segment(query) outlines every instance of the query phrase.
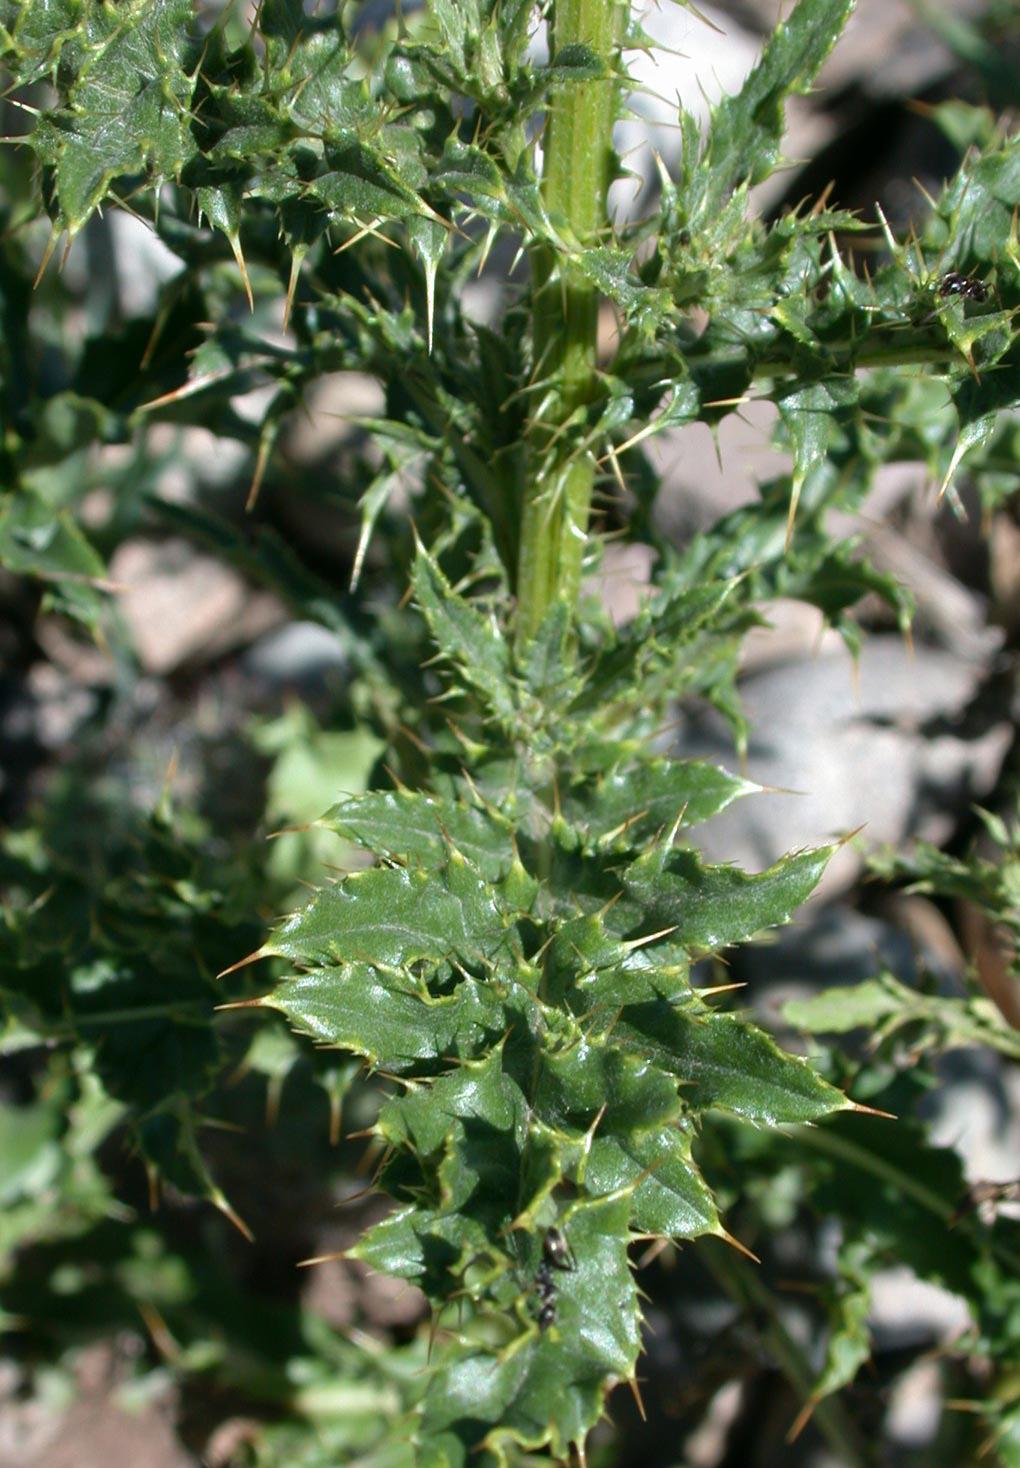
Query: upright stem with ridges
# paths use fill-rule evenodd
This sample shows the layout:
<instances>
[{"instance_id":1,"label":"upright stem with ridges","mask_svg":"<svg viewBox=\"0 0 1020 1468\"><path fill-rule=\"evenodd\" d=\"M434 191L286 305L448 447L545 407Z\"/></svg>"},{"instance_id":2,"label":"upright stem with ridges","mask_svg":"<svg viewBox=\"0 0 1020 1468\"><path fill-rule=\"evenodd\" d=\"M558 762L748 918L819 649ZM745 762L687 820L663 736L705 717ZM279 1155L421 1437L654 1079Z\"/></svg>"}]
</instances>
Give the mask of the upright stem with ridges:
<instances>
[{"instance_id":1,"label":"upright stem with ridges","mask_svg":"<svg viewBox=\"0 0 1020 1468\"><path fill-rule=\"evenodd\" d=\"M528 435L528 463L517 577L517 633L519 644L533 636L553 602L561 596L573 605L579 591L596 465L591 448L583 446L585 409L595 394L598 293L552 246L542 245L532 251L534 370L534 408ZM543 195L550 218L570 248L597 245L607 230L606 197L612 171L612 130L617 108L617 45L623 10L622 0L555 0L551 50L554 57L581 45L602 60L607 75L596 80L561 84L551 97L544 138Z\"/></svg>"}]
</instances>

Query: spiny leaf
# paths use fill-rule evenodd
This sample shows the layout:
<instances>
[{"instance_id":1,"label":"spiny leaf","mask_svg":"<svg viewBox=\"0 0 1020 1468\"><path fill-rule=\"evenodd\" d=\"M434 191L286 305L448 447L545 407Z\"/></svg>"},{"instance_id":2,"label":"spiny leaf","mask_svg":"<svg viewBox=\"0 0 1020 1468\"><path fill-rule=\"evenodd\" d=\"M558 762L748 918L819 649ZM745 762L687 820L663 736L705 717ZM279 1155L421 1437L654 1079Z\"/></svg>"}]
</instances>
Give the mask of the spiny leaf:
<instances>
[{"instance_id":1,"label":"spiny leaf","mask_svg":"<svg viewBox=\"0 0 1020 1468\"><path fill-rule=\"evenodd\" d=\"M485 1247L484 1237L470 1219L456 1213L443 1216L426 1207L416 1205L396 1210L381 1222L368 1229L348 1251L349 1257L355 1258L384 1273L416 1283L433 1298L445 1299L451 1291L468 1253Z\"/></svg>"},{"instance_id":2,"label":"spiny leaf","mask_svg":"<svg viewBox=\"0 0 1020 1468\"><path fill-rule=\"evenodd\" d=\"M496 1045L482 1059L465 1062L456 1070L389 1103L379 1118L378 1129L388 1141L409 1147L425 1160L441 1154L436 1177L440 1213L462 1213L480 1225L485 1236L494 1243L501 1238L527 1200L521 1197L521 1164L528 1137L528 1104L518 1084L503 1070L501 1046Z\"/></svg>"},{"instance_id":3,"label":"spiny leaf","mask_svg":"<svg viewBox=\"0 0 1020 1468\"><path fill-rule=\"evenodd\" d=\"M632 1373L639 1348L639 1319L635 1286L627 1262L629 1199L619 1196L577 1202L559 1222L569 1242L576 1266L557 1277L555 1323L542 1331L534 1323L513 1350L496 1354L468 1346L434 1376L424 1401L420 1433L422 1463L466 1468L474 1451L486 1447L498 1454L512 1442L534 1450L546 1445L557 1458L566 1457L572 1444L579 1445L602 1412L605 1395L614 1383Z\"/></svg>"},{"instance_id":4,"label":"spiny leaf","mask_svg":"<svg viewBox=\"0 0 1020 1468\"><path fill-rule=\"evenodd\" d=\"M571 612L564 598L554 602L536 633L526 644L521 672L527 686L535 696L555 705L568 702L577 689L577 676L574 661L569 651L569 633Z\"/></svg>"},{"instance_id":5,"label":"spiny leaf","mask_svg":"<svg viewBox=\"0 0 1020 1468\"><path fill-rule=\"evenodd\" d=\"M661 1127L678 1117L682 1108L675 1079L665 1071L648 1066L644 1057L636 1058L621 1046L606 1043L602 1037L586 1040L578 1037L564 1052L544 1055L534 1090L533 1105L538 1116L549 1126L582 1134L597 1121L599 1134L629 1134L653 1127Z\"/></svg>"},{"instance_id":6,"label":"spiny leaf","mask_svg":"<svg viewBox=\"0 0 1020 1468\"><path fill-rule=\"evenodd\" d=\"M415 792L403 791L373 792L337 803L316 823L377 853L431 870L442 867L454 849L466 857L485 881L497 882L506 874L514 859L511 824L496 813Z\"/></svg>"},{"instance_id":7,"label":"spiny leaf","mask_svg":"<svg viewBox=\"0 0 1020 1468\"><path fill-rule=\"evenodd\" d=\"M589 784L572 786L562 798L563 815L595 841L607 841L614 837L632 847L646 838L679 825L686 828L703 822L727 807L733 800L756 791L759 787L721 768L702 761L673 761L662 759L634 764L629 760L621 767Z\"/></svg>"},{"instance_id":8,"label":"spiny leaf","mask_svg":"<svg viewBox=\"0 0 1020 1468\"><path fill-rule=\"evenodd\" d=\"M670 1072L683 1082L690 1105L700 1111L716 1105L748 1120L769 1125L815 1119L847 1108L851 1103L800 1058L784 1054L765 1033L731 1015L687 1012L662 1002L628 1005L614 1031L615 1041Z\"/></svg>"},{"instance_id":9,"label":"spiny leaf","mask_svg":"<svg viewBox=\"0 0 1020 1468\"><path fill-rule=\"evenodd\" d=\"M807 475L823 461L837 428L838 415L858 400L858 386L855 378L840 377L806 385L798 384L794 390L781 392L776 399L782 422L788 433L793 450L794 460L787 540L789 544L800 495Z\"/></svg>"},{"instance_id":10,"label":"spiny leaf","mask_svg":"<svg viewBox=\"0 0 1020 1468\"><path fill-rule=\"evenodd\" d=\"M494 1039L504 1026L504 1012L492 987L466 978L449 993L434 997L408 975L391 975L365 964L347 963L319 969L282 981L261 1003L282 1013L294 1028L322 1043L359 1054L381 1069L400 1074L423 1062L435 1063Z\"/></svg>"},{"instance_id":11,"label":"spiny leaf","mask_svg":"<svg viewBox=\"0 0 1020 1468\"><path fill-rule=\"evenodd\" d=\"M800 0L788 18L776 28L757 66L751 71L737 96L724 100L713 113L705 166L698 170L698 185L706 211L722 204L733 188L762 181L775 167L784 128L783 102L788 95L805 93L845 25L853 6L853 0Z\"/></svg>"},{"instance_id":12,"label":"spiny leaf","mask_svg":"<svg viewBox=\"0 0 1020 1468\"><path fill-rule=\"evenodd\" d=\"M454 593L438 565L423 547L419 544L412 574L412 583L416 598L440 651L457 669L458 674L477 689L493 714L505 720L512 720L515 712L515 699L510 672L510 655L507 642L493 620L485 617L468 602Z\"/></svg>"},{"instance_id":13,"label":"spiny leaf","mask_svg":"<svg viewBox=\"0 0 1020 1468\"><path fill-rule=\"evenodd\" d=\"M408 226L409 237L414 248L421 261L425 277L426 295L426 339L428 351L432 351L435 305L435 286L438 267L449 245L449 230L442 222L430 218L416 217L410 220Z\"/></svg>"},{"instance_id":14,"label":"spiny leaf","mask_svg":"<svg viewBox=\"0 0 1020 1468\"><path fill-rule=\"evenodd\" d=\"M366 964L396 970L421 961L439 963L456 955L469 963L492 955L508 942L507 922L493 889L469 868L463 858L453 853L444 873L399 869L378 869L354 874L320 890L310 903L276 929L261 951L308 967L347 963Z\"/></svg>"},{"instance_id":15,"label":"spiny leaf","mask_svg":"<svg viewBox=\"0 0 1020 1468\"><path fill-rule=\"evenodd\" d=\"M195 1134L194 1119L185 1105L179 1101L174 1106L162 1108L141 1122L138 1128L140 1148L155 1181L167 1182L184 1194L206 1199L222 1212L249 1241L252 1237L245 1223L235 1211L212 1176L200 1152Z\"/></svg>"},{"instance_id":16,"label":"spiny leaf","mask_svg":"<svg viewBox=\"0 0 1020 1468\"><path fill-rule=\"evenodd\" d=\"M656 663L667 667L721 612L734 590L736 582L719 580L713 584L663 592L643 606L635 620L599 653L586 672L584 687L574 703L575 711L586 710L627 694Z\"/></svg>"},{"instance_id":17,"label":"spiny leaf","mask_svg":"<svg viewBox=\"0 0 1020 1468\"><path fill-rule=\"evenodd\" d=\"M692 1158L690 1137L676 1128L659 1128L629 1136L595 1136L584 1172L585 1182L590 1191L608 1193L634 1185L633 1227L653 1235L687 1239L723 1232L713 1196Z\"/></svg>"},{"instance_id":18,"label":"spiny leaf","mask_svg":"<svg viewBox=\"0 0 1020 1468\"><path fill-rule=\"evenodd\" d=\"M157 183L177 177L191 150L189 111L193 85L187 69L193 62L193 44L189 36L192 8L188 0L130 0L116 6L88 2L77 14L70 30L50 43L66 59L76 61L64 108L42 117L27 141L43 163L53 169L59 221L73 236L102 201L113 180L124 174L149 174ZM39 43L28 26L15 26L14 49ZM24 6L27 14L42 7Z\"/></svg>"},{"instance_id":19,"label":"spiny leaf","mask_svg":"<svg viewBox=\"0 0 1020 1468\"><path fill-rule=\"evenodd\" d=\"M649 929L673 927L672 940L694 952L709 952L752 937L770 927L784 923L816 887L835 848L830 846L808 850L782 859L760 874L747 874L731 866L705 866L696 853L688 850L655 848L631 864L621 873L624 892L639 903Z\"/></svg>"},{"instance_id":20,"label":"spiny leaf","mask_svg":"<svg viewBox=\"0 0 1020 1468\"><path fill-rule=\"evenodd\" d=\"M527 1131L526 1103L519 1088L503 1069L501 1045L496 1045L481 1059L466 1062L457 1069L435 1080L409 1089L408 1093L388 1103L380 1114L378 1130L388 1141L409 1143L424 1158L442 1150L458 1120L476 1119L497 1131L509 1133L519 1147L523 1146Z\"/></svg>"}]
</instances>

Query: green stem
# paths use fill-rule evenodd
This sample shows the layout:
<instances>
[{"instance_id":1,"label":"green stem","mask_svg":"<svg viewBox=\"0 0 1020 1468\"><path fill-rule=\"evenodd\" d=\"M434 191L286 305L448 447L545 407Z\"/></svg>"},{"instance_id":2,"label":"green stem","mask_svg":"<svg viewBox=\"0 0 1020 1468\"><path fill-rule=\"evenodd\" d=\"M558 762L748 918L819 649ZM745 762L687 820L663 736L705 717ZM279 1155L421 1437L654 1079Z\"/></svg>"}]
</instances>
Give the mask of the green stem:
<instances>
[{"instance_id":1,"label":"green stem","mask_svg":"<svg viewBox=\"0 0 1020 1468\"><path fill-rule=\"evenodd\" d=\"M532 251L535 413L528 432L528 462L517 577L517 633L521 643L531 637L558 596L574 604L579 590L596 465L591 450L583 447L585 408L595 395L598 291L574 272L562 253L545 243ZM612 126L616 116L617 83L609 73L615 68L618 30L623 11L620 0L556 0L552 28L552 55L580 45L601 58L607 74L600 80L564 84L551 96L544 139L543 197L551 220L571 250L596 245L606 228L606 196L611 176Z\"/></svg>"},{"instance_id":2,"label":"green stem","mask_svg":"<svg viewBox=\"0 0 1020 1468\"><path fill-rule=\"evenodd\" d=\"M959 351L952 344L920 330L910 335L891 325L886 337L877 327L871 341L830 343L825 354L824 371L833 374L848 374L857 370L917 366L948 366L959 359ZM688 369L696 382L727 367L736 374L746 371L755 382L801 377L804 364L781 349L754 358L745 350L738 348L723 348L710 352L690 352L686 359ZM617 361L617 369L634 389L659 386L664 393L679 371L676 356L653 357L630 364Z\"/></svg>"}]
</instances>

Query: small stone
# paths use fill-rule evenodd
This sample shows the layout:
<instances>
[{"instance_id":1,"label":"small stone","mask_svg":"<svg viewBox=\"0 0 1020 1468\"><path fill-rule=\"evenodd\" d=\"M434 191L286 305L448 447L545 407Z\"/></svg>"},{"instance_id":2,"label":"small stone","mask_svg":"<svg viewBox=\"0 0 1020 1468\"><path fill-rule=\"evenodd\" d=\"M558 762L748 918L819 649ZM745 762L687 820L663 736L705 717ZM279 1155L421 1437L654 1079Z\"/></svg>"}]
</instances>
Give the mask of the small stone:
<instances>
[{"instance_id":1,"label":"small stone","mask_svg":"<svg viewBox=\"0 0 1020 1468\"><path fill-rule=\"evenodd\" d=\"M180 538L157 542L137 539L124 542L110 563L110 579L121 587L120 608L129 626L140 663L145 673L166 675L189 661L208 663L281 619L283 610L274 596L252 590L237 573Z\"/></svg>"}]
</instances>

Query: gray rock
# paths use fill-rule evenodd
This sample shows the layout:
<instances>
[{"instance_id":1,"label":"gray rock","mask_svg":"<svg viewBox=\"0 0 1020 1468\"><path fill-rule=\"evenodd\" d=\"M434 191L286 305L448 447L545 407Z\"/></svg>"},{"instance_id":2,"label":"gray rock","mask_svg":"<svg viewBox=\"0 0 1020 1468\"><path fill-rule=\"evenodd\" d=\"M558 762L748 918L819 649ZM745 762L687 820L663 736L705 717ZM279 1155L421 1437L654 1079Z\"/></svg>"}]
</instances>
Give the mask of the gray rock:
<instances>
[{"instance_id":1,"label":"gray rock","mask_svg":"<svg viewBox=\"0 0 1020 1468\"><path fill-rule=\"evenodd\" d=\"M767 941L744 947L734 961L733 978L749 983L748 999L771 1026L782 1025L781 1008L787 1000L803 998L823 988L861 983L884 967L908 984L917 978L915 955L909 936L891 924L859 912L841 902L811 909L805 918L770 934Z\"/></svg>"},{"instance_id":2,"label":"gray rock","mask_svg":"<svg viewBox=\"0 0 1020 1468\"><path fill-rule=\"evenodd\" d=\"M156 542L138 538L124 541L118 548L110 564L110 575L120 591L120 608L129 628L140 663L145 672L164 676L186 663L211 661L282 620L282 607L274 596L252 590L237 572L178 537Z\"/></svg>"},{"instance_id":3,"label":"gray rock","mask_svg":"<svg viewBox=\"0 0 1020 1468\"><path fill-rule=\"evenodd\" d=\"M970 1311L965 1301L942 1287L918 1278L907 1267L897 1266L879 1272L872 1281L869 1325L874 1337L876 1351L899 1349L922 1344L931 1338L946 1344L963 1332L970 1323Z\"/></svg>"},{"instance_id":4,"label":"gray rock","mask_svg":"<svg viewBox=\"0 0 1020 1468\"><path fill-rule=\"evenodd\" d=\"M856 669L846 652L783 664L745 679L740 689L753 729L745 773L768 790L737 803L693 836L698 846L712 861L732 861L753 870L769 865L785 852L863 829L859 840L836 853L818 892L830 898L851 886L861 870L865 850L918 837L939 843L948 838L960 813L992 789L1013 736L1006 714L972 736L963 726L962 715L980 685L983 669L946 651L920 647L912 652L898 636L876 636L866 642ZM671 751L676 755L732 761L732 741L713 713L691 715Z\"/></svg>"},{"instance_id":5,"label":"gray rock","mask_svg":"<svg viewBox=\"0 0 1020 1468\"><path fill-rule=\"evenodd\" d=\"M255 679L279 686L302 687L316 686L345 668L347 660L338 638L326 628L316 623L302 621L288 623L259 638L242 654L241 663L246 674Z\"/></svg>"},{"instance_id":6,"label":"gray rock","mask_svg":"<svg viewBox=\"0 0 1020 1468\"><path fill-rule=\"evenodd\" d=\"M1009 1182L1017 1177L1020 1154L1020 1069L988 1049L969 1048L953 1051L939 1059L939 1073L942 1084L933 1092L927 1108L930 1120L930 1137L933 1145L952 1147L959 1153L968 1182ZM1015 1217L1015 1205L1006 1204L1007 1211Z\"/></svg>"}]
</instances>

